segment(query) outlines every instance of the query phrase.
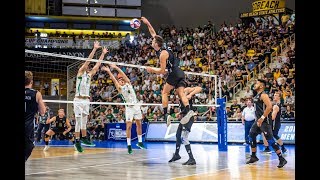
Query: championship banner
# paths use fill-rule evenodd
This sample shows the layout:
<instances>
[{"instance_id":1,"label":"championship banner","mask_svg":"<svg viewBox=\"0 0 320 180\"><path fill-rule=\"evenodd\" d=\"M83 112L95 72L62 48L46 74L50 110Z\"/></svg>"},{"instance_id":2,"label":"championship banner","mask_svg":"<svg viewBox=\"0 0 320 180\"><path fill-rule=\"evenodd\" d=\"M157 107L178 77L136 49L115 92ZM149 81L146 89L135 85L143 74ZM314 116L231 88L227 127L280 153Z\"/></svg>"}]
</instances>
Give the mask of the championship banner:
<instances>
[{"instance_id":1,"label":"championship banner","mask_svg":"<svg viewBox=\"0 0 320 180\"><path fill-rule=\"evenodd\" d=\"M83 40L77 39L75 44L74 41L71 39L65 39L47 38L25 38L25 46L28 47L47 46L48 48L63 47L79 47L77 46L87 49L92 49L94 42L94 40ZM120 46L120 42L117 40L99 40L101 46L117 48Z\"/></svg>"},{"instance_id":2,"label":"championship banner","mask_svg":"<svg viewBox=\"0 0 320 180\"><path fill-rule=\"evenodd\" d=\"M285 8L285 0L258 0L252 3L253 11L254 12L270 10L278 9L283 8Z\"/></svg>"},{"instance_id":3,"label":"championship banner","mask_svg":"<svg viewBox=\"0 0 320 180\"><path fill-rule=\"evenodd\" d=\"M73 40L69 39L49 39L39 38L41 39L33 38L25 38L25 46L29 47L33 47L37 45L44 46L72 46L73 44Z\"/></svg>"}]
</instances>

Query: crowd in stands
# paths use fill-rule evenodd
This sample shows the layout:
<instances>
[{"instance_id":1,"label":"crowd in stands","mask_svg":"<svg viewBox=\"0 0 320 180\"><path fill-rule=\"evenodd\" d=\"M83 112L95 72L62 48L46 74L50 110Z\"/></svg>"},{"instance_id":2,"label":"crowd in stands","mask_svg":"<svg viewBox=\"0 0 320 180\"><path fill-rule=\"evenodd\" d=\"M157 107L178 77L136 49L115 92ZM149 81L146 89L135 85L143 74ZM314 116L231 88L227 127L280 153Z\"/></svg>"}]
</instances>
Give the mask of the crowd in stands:
<instances>
[{"instance_id":1,"label":"crowd in stands","mask_svg":"<svg viewBox=\"0 0 320 180\"><path fill-rule=\"evenodd\" d=\"M233 24L222 24L220 28L215 32L212 24L210 21L205 26L194 28L190 28L162 27L156 32L166 40L166 47L170 47L175 54L180 60L180 66L183 70L201 73L207 73L220 76L222 83L222 95L229 100L233 99L234 105L227 108L229 118L237 120L241 119L241 113L245 105L246 99L252 97L252 88L246 87L246 83L250 78L250 72L255 71L259 72L260 63L266 61L270 62L272 56L275 51L279 52L280 46L287 42L288 37L294 33L294 21L287 24L277 25L267 19L265 22L258 21L255 23L251 23L247 26L241 23ZM268 80L268 84L265 90L271 97L275 91L282 91L283 112L282 115L285 118L295 116L291 112L294 108L295 83L294 80L294 51L292 48L285 56L275 60L276 68L271 69L267 67L261 78ZM143 33L135 35L133 41L128 37L123 38L119 49L112 52L108 55L107 60L112 61L147 66L159 66L159 62L155 52L151 45L152 38L146 34ZM161 103L161 90L164 83L163 75L148 74L144 69L125 67L121 67L130 79L135 89L139 101L145 103ZM91 101L98 102L123 102L120 97L111 80L104 72L100 71L92 78ZM95 125L110 122L124 122L125 107L120 105L93 105L90 117L92 121L90 123ZM205 77L193 76L187 76L189 86L200 86L204 89L202 93L196 95L195 100L195 104L214 104L214 85L213 80ZM144 121L161 121L164 119L162 106L142 106L143 118ZM215 115L215 108L198 107L198 116L197 120L213 120ZM247 88L246 96L242 98L239 105L234 97L233 89L239 82L242 88ZM169 103L179 103L178 97L174 92L170 95ZM170 112L174 117L178 110L176 107L171 107Z\"/></svg>"}]
</instances>

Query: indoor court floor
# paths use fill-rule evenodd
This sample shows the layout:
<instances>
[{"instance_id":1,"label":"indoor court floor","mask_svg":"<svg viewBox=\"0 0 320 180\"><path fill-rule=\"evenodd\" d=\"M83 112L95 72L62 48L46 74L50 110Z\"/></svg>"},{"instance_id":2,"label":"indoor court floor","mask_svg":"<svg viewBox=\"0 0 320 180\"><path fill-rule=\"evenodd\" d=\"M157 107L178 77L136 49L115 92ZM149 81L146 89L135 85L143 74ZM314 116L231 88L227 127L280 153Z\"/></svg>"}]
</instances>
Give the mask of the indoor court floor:
<instances>
[{"instance_id":1,"label":"indoor court floor","mask_svg":"<svg viewBox=\"0 0 320 180\"><path fill-rule=\"evenodd\" d=\"M190 145L197 164L192 166L184 166L181 164L189 159L183 144L181 147L180 154L182 158L176 162L168 163L175 149L175 143L151 142L145 142L147 149L142 150L135 146L136 142L132 142L133 151L132 155L127 154L126 142L117 142L107 142L97 143L97 147L84 147L86 152L80 153L74 150L73 145L62 145L60 144L52 145L48 151L42 151L43 145L36 146L31 156L25 165L25 179L30 180L50 180L57 179L61 180L84 179L101 180L99 179L117 180L124 179L137 180L141 179L146 180L185 179L189 180L198 179L204 180L220 179L224 180L231 179L236 179L251 180L249 179L284 180L295 179L295 145L287 145L288 152L284 156L288 162L282 169L277 168L278 162L278 158L275 153L269 154L262 153L263 147L260 143L258 147L257 157L260 159L256 164L249 165L245 164L246 160L250 155L250 151L249 146L237 145L228 145L228 151L218 151L218 144L196 143Z\"/></svg>"}]
</instances>

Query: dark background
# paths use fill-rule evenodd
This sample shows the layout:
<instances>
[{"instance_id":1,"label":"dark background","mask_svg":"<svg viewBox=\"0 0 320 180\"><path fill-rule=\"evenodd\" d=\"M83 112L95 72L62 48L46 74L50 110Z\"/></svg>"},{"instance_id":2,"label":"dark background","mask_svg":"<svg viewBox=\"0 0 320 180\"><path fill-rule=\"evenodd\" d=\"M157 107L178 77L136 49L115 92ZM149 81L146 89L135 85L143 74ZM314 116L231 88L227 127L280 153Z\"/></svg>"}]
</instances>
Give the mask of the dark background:
<instances>
[{"instance_id":1,"label":"dark background","mask_svg":"<svg viewBox=\"0 0 320 180\"><path fill-rule=\"evenodd\" d=\"M252 3L255 0L142 0L142 16L145 16L151 23L153 27L157 30L160 25L166 24L173 25L173 24L177 27L198 27L199 25L203 26L209 20L218 27L224 22L228 24L238 22L236 21L240 19L238 14L245 12L252 12ZM295 0L286 0L286 7L295 10ZM146 30L146 26L142 26L142 30Z\"/></svg>"}]
</instances>

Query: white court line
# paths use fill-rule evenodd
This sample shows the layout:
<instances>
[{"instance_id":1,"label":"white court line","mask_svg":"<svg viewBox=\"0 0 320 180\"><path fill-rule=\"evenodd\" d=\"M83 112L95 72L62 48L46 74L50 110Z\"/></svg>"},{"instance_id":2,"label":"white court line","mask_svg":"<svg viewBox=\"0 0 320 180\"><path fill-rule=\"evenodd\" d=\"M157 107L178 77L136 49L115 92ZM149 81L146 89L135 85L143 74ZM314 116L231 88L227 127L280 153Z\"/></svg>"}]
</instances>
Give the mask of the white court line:
<instances>
[{"instance_id":1,"label":"white court line","mask_svg":"<svg viewBox=\"0 0 320 180\"><path fill-rule=\"evenodd\" d=\"M46 171L33 173L25 174L25 176L33 175L38 174L43 174L55 172L67 171L72 170L87 168L94 167L105 166L112 165L116 165L121 164L134 162L141 161L149 160L154 159L162 159L160 158L149 158L145 159L131 161L127 161L115 163L108 163L96 165L88 166L86 166L71 168L62 169L60 170Z\"/></svg>"},{"instance_id":2,"label":"white court line","mask_svg":"<svg viewBox=\"0 0 320 180\"><path fill-rule=\"evenodd\" d=\"M218 172L226 170L231 169L229 166L228 168L218 169L219 170L205 172L197 173L189 175L182 176L178 177L174 177L167 180L173 180L179 178L185 178L187 177L200 175L209 174L209 173L212 174L218 173ZM259 164L271 161L277 160L279 159L271 159L273 160L268 160L264 161L251 164L245 164L238 167L239 168L250 165Z\"/></svg>"},{"instance_id":3,"label":"white court line","mask_svg":"<svg viewBox=\"0 0 320 180\"><path fill-rule=\"evenodd\" d=\"M75 153L71 155L54 156L47 157L33 158L29 160L28 158L28 161L43 159L56 158L65 157L69 157L80 156L89 155L100 154L114 152L121 152L127 150L124 148L117 148L120 149L125 149L123 150L116 151L102 152L97 152L82 154L84 153L79 153L78 151L74 151ZM135 151L138 150L144 150L142 149L135 149ZM60 145L54 145L57 146L62 146ZM107 148L105 149L109 149L111 148ZM89 149L91 148L90 146ZM100 148L103 149L105 148ZM49 153L51 152L46 152ZM48 151L50 151L49 149ZM44 153L46 153L45 151Z\"/></svg>"},{"instance_id":4,"label":"white court line","mask_svg":"<svg viewBox=\"0 0 320 180\"><path fill-rule=\"evenodd\" d=\"M86 153L87 154L80 153L77 151L75 151L75 153L71 155L54 156L47 157L33 158L29 160L28 158L28 161L36 160L45 159L55 158L68 157L80 156L89 155L100 154L105 153L109 153L107 152L100 152ZM111 151L114 152L118 152L118 151ZM51 153L49 152L43 152L46 153ZM120 152L122 151L119 151L119 153Z\"/></svg>"}]
</instances>

